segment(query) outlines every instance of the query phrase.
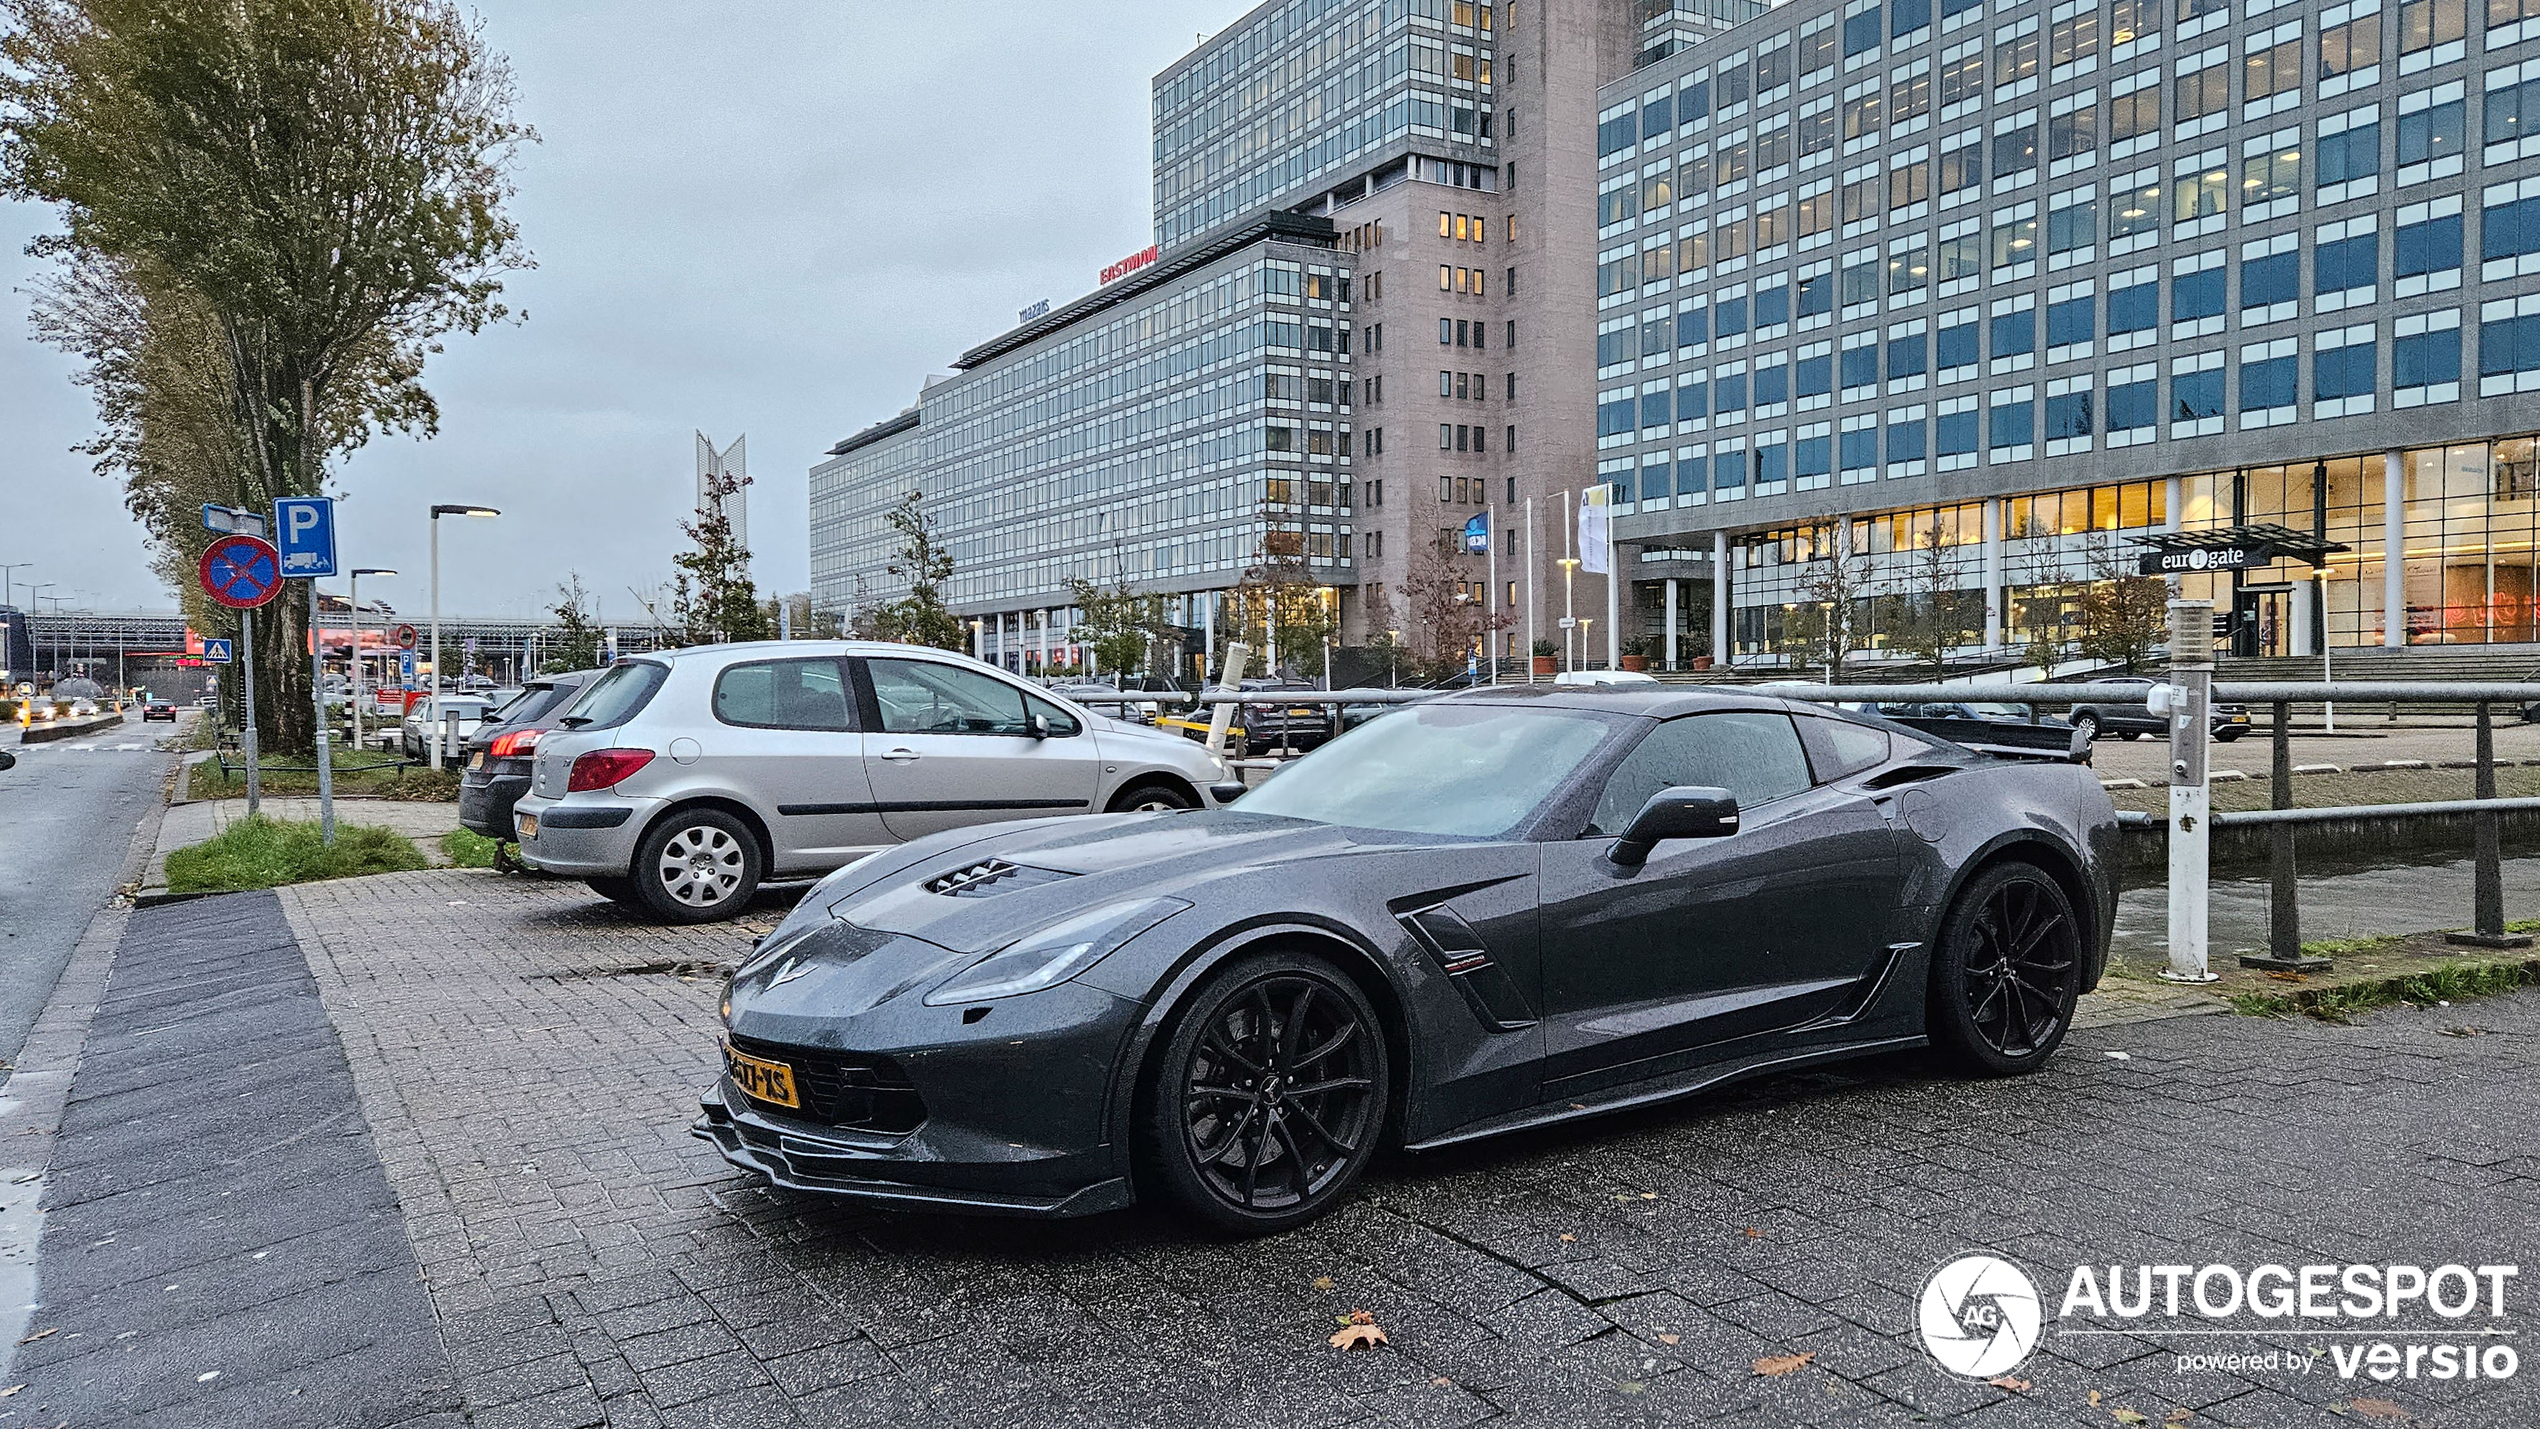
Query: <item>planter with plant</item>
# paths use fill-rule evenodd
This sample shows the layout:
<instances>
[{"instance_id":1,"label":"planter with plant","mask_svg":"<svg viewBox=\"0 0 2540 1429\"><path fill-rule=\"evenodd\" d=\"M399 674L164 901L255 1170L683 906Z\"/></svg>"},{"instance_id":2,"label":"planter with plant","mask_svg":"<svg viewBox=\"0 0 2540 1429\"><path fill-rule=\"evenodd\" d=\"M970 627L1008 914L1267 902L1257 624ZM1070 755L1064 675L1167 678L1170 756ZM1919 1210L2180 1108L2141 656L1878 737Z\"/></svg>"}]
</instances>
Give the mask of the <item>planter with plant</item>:
<instances>
[{"instance_id":1,"label":"planter with plant","mask_svg":"<svg viewBox=\"0 0 2540 1429\"><path fill-rule=\"evenodd\" d=\"M1536 639L1531 646L1531 669L1534 674L1552 674L1557 672L1557 646L1550 639Z\"/></svg>"}]
</instances>

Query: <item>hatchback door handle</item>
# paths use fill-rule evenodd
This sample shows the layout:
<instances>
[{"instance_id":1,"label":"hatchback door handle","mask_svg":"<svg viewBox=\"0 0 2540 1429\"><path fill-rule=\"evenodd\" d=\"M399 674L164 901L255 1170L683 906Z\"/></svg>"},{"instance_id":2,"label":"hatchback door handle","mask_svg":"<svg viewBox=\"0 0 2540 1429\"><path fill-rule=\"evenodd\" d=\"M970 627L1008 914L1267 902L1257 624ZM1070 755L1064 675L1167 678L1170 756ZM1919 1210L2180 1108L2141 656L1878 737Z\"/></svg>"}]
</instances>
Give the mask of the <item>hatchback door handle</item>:
<instances>
[{"instance_id":1,"label":"hatchback door handle","mask_svg":"<svg viewBox=\"0 0 2540 1429\"><path fill-rule=\"evenodd\" d=\"M903 747L891 749L882 755L885 760L895 762L907 762L916 760L921 757L916 751Z\"/></svg>"}]
</instances>

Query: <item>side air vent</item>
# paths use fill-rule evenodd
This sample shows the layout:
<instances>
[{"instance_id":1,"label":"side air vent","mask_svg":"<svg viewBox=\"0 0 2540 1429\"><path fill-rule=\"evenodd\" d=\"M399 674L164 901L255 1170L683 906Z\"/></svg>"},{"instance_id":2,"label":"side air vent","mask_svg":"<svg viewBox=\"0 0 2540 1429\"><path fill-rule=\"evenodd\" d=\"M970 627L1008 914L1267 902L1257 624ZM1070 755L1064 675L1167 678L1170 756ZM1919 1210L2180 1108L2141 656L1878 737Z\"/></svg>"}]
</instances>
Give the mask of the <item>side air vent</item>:
<instances>
[{"instance_id":1,"label":"side air vent","mask_svg":"<svg viewBox=\"0 0 2540 1429\"><path fill-rule=\"evenodd\" d=\"M1478 1018L1493 1031L1514 1031L1533 1025L1537 1018L1512 978L1495 962L1479 933L1447 904L1397 914L1399 920L1454 983Z\"/></svg>"},{"instance_id":2,"label":"side air vent","mask_svg":"<svg viewBox=\"0 0 2540 1429\"><path fill-rule=\"evenodd\" d=\"M951 897L984 897L1052 883L1073 876L1062 872L1013 864L1001 859L992 859L950 870L923 884L928 892Z\"/></svg>"}]
</instances>

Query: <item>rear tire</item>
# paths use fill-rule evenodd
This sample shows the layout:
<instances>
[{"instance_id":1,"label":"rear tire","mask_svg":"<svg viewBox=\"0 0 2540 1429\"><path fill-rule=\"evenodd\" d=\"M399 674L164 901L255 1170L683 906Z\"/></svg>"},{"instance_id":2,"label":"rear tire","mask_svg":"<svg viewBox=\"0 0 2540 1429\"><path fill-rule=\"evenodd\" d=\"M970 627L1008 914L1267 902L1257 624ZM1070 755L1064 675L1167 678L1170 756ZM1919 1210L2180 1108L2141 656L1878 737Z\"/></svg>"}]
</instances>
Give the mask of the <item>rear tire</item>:
<instances>
[{"instance_id":1,"label":"rear tire","mask_svg":"<svg viewBox=\"0 0 2540 1429\"><path fill-rule=\"evenodd\" d=\"M1376 1149L1387 1113L1390 1068L1385 1036L1371 1005L1354 983L1320 958L1273 952L1241 957L1209 978L1190 996L1147 1078L1137 1133L1143 1183L1159 1187L1184 1213L1216 1230L1264 1236L1318 1217L1348 1193Z\"/></svg>"},{"instance_id":2,"label":"rear tire","mask_svg":"<svg viewBox=\"0 0 2540 1429\"><path fill-rule=\"evenodd\" d=\"M639 844L631 879L644 908L662 921L689 925L734 917L755 895L762 873L762 858L755 835L740 819L714 808L677 809L656 824Z\"/></svg>"},{"instance_id":3,"label":"rear tire","mask_svg":"<svg viewBox=\"0 0 2540 1429\"><path fill-rule=\"evenodd\" d=\"M2100 721L2094 713L2081 713L2074 716L2072 722L2074 727L2086 741L2095 742L2100 736Z\"/></svg>"},{"instance_id":4,"label":"rear tire","mask_svg":"<svg viewBox=\"0 0 2540 1429\"><path fill-rule=\"evenodd\" d=\"M2005 862L1986 869L1967 885L1945 916L1931 964L1926 1017L1932 1043L1946 1059L1964 1071L1989 1076L2020 1074L2041 1069L2069 1030L2082 979L2082 925L2061 885L2033 863Z\"/></svg>"}]
</instances>

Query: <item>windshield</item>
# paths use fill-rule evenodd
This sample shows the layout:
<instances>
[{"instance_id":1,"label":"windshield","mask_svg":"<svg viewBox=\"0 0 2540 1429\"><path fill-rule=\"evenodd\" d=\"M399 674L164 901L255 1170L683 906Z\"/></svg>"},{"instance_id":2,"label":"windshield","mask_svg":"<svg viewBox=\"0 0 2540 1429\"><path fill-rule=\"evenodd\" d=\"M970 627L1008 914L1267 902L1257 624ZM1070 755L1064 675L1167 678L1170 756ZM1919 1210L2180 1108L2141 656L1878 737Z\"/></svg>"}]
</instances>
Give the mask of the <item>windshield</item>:
<instances>
[{"instance_id":1,"label":"windshield","mask_svg":"<svg viewBox=\"0 0 2540 1429\"><path fill-rule=\"evenodd\" d=\"M1511 831L1569 779L1617 729L1616 723L1588 711L1477 706L1420 705L1368 723L1303 758L1231 806L1245 811L1350 827L1473 838L1500 837Z\"/></svg>"},{"instance_id":2,"label":"windshield","mask_svg":"<svg viewBox=\"0 0 2540 1429\"><path fill-rule=\"evenodd\" d=\"M578 729L606 729L620 726L642 709L667 676L667 667L655 662L629 660L612 667L586 687L562 723Z\"/></svg>"}]
</instances>

